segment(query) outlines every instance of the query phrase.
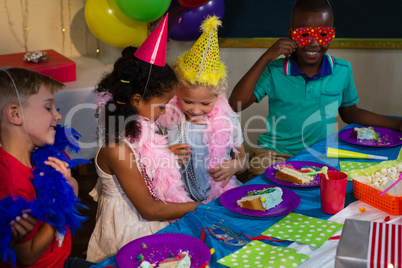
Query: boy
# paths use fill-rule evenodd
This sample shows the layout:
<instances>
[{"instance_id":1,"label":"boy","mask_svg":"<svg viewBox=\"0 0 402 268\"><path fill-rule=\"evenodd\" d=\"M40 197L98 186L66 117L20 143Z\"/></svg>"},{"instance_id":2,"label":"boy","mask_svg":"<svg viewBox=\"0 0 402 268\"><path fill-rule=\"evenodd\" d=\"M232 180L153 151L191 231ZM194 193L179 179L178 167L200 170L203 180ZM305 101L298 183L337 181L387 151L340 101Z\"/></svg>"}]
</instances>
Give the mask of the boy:
<instances>
[{"instance_id":1,"label":"boy","mask_svg":"<svg viewBox=\"0 0 402 268\"><path fill-rule=\"evenodd\" d=\"M33 179L31 156L35 148L54 143L57 122L62 118L55 108L54 92L62 88L63 84L51 78L29 70L17 68L12 68L5 70L0 70L0 142L0 148L0 200L8 196L21 197L29 201L36 199L36 193L30 179ZM62 242L55 238L55 229L47 223L33 219L27 212L22 212L22 217L18 217L11 223L12 231L12 239L11 246L15 251L17 259L17 267L70 267L72 260L67 258L71 250L71 233L67 231ZM79 194L77 181L71 176L71 171L67 168L68 164L56 158L51 157L44 163L62 173L68 183L73 187L75 195ZM81 262L81 266L75 267L90 267L91 263L83 263L78 259L73 262ZM10 263L0 263L0 267L12 267Z\"/></svg>"},{"instance_id":2,"label":"boy","mask_svg":"<svg viewBox=\"0 0 402 268\"><path fill-rule=\"evenodd\" d=\"M402 120L380 115L361 109L355 105L359 101L353 80L352 71L349 62L329 56L326 52L335 34L333 27L333 12L327 0L297 0L291 12L291 24L288 28L289 39L280 39L268 49L236 85L230 97L229 102L235 111L241 111L255 102L260 102L267 94L269 98L269 114L266 122L268 132L260 135L258 141L261 149L254 149L250 154L250 178L263 173L268 166L285 160L333 133L337 110L344 122L383 127L402 131ZM286 57L277 59L281 54ZM314 34L318 31L322 32L318 35Z\"/></svg>"}]
</instances>

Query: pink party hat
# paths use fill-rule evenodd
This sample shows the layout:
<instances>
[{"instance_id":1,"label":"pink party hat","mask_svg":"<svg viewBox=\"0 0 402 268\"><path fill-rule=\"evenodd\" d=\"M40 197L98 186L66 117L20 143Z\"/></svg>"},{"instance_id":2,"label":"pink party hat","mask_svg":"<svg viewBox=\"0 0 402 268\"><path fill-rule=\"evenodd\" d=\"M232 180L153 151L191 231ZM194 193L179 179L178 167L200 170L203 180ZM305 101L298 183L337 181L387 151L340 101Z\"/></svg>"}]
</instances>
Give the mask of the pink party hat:
<instances>
[{"instance_id":1,"label":"pink party hat","mask_svg":"<svg viewBox=\"0 0 402 268\"><path fill-rule=\"evenodd\" d=\"M166 49L167 37L168 17L167 13L163 20L136 51L134 54L135 57L151 64L164 67L166 64Z\"/></svg>"}]
</instances>

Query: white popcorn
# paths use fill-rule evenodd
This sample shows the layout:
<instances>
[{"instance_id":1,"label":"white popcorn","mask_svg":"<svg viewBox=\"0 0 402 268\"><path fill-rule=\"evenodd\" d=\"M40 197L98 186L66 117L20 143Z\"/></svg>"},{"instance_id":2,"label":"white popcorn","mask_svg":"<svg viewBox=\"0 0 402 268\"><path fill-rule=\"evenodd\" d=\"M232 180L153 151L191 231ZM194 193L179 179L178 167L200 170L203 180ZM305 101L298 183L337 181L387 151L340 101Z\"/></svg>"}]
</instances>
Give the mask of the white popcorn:
<instances>
[{"instance_id":1,"label":"white popcorn","mask_svg":"<svg viewBox=\"0 0 402 268\"><path fill-rule=\"evenodd\" d=\"M383 168L382 170L381 168L380 174L384 176L386 176L388 173L387 169Z\"/></svg>"},{"instance_id":2,"label":"white popcorn","mask_svg":"<svg viewBox=\"0 0 402 268\"><path fill-rule=\"evenodd\" d=\"M393 180L397 180L399 178L399 174L395 172L390 172L388 175L389 178Z\"/></svg>"},{"instance_id":3,"label":"white popcorn","mask_svg":"<svg viewBox=\"0 0 402 268\"><path fill-rule=\"evenodd\" d=\"M374 177L374 180L376 180L380 178L381 176L382 175L378 172L376 172L373 177Z\"/></svg>"},{"instance_id":4,"label":"white popcorn","mask_svg":"<svg viewBox=\"0 0 402 268\"><path fill-rule=\"evenodd\" d=\"M386 183L388 179L387 178L387 177L382 176L374 182L375 185L380 186Z\"/></svg>"},{"instance_id":5,"label":"white popcorn","mask_svg":"<svg viewBox=\"0 0 402 268\"><path fill-rule=\"evenodd\" d=\"M402 173L402 164L399 164L396 166L397 172Z\"/></svg>"}]
</instances>

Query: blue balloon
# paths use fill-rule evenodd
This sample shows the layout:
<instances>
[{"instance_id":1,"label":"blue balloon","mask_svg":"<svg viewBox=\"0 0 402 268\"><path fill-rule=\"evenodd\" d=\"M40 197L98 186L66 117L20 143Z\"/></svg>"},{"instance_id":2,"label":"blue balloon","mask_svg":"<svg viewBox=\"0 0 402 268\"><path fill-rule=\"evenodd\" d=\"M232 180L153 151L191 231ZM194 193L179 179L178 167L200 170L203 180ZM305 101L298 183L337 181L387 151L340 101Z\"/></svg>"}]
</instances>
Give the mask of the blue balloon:
<instances>
[{"instance_id":1,"label":"blue balloon","mask_svg":"<svg viewBox=\"0 0 402 268\"><path fill-rule=\"evenodd\" d=\"M172 10L169 11L170 18L169 23L168 35L171 39L179 41L188 41L197 40L202 33L200 30L200 26L204 19L209 15L214 15L218 16L222 20L224 13L225 7L224 0L210 0L208 3L200 7L194 8L185 8L174 6Z\"/></svg>"}]
</instances>

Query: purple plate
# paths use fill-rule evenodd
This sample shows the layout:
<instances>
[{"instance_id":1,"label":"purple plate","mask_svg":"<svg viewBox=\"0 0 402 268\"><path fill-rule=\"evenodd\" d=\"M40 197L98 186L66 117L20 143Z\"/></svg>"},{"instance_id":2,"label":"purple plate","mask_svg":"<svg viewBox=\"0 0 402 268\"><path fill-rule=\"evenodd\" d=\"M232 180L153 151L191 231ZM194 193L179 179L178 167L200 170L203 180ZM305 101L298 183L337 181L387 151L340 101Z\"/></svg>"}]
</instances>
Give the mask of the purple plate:
<instances>
[{"instance_id":1,"label":"purple plate","mask_svg":"<svg viewBox=\"0 0 402 268\"><path fill-rule=\"evenodd\" d=\"M374 127L374 131L379 133L380 141L370 140L359 140L357 139L353 128L344 130L338 134L339 138L344 141L352 144L373 147L392 147L397 146L402 144L402 133L391 129L384 128L378 127Z\"/></svg>"},{"instance_id":2,"label":"purple plate","mask_svg":"<svg viewBox=\"0 0 402 268\"><path fill-rule=\"evenodd\" d=\"M171 253L176 256L180 251L188 251L191 258L191 267L199 267L208 262L209 262L211 256L209 247L198 239L188 235L172 233L163 233L159 234L155 234L136 239L127 244L119 250L116 256L116 261L119 267L135 268L139 267L142 261L137 261L136 259L139 254L143 255L145 260L152 264L171 257ZM144 243L147 248L142 248Z\"/></svg>"},{"instance_id":3,"label":"purple plate","mask_svg":"<svg viewBox=\"0 0 402 268\"><path fill-rule=\"evenodd\" d=\"M262 184L257 184L255 185L246 185L231 189L223 193L220 197L220 201L223 206L228 209L234 212L241 214L252 216L262 217L266 217L277 216L287 214L295 210L299 206L300 202L300 198L297 194L290 190L282 187L277 186L282 189L283 193L282 197L283 201L275 207L265 211L254 210L245 208L238 206L237 201L245 196L249 191L266 189L267 188L274 188L275 186L266 185Z\"/></svg>"},{"instance_id":4,"label":"purple plate","mask_svg":"<svg viewBox=\"0 0 402 268\"><path fill-rule=\"evenodd\" d=\"M316 187L320 186L320 183L319 174L315 175L313 180L312 180L310 184L299 184L276 179L275 176L278 170L277 171L276 167L282 164L290 165L299 170L304 167L307 166L312 166L316 167L321 168L324 166L328 166L328 170L336 170L334 167L326 165L320 163L303 161L285 161L287 162L282 162L272 165L266 169L265 174L268 179L278 184L286 186L295 187Z\"/></svg>"}]
</instances>

